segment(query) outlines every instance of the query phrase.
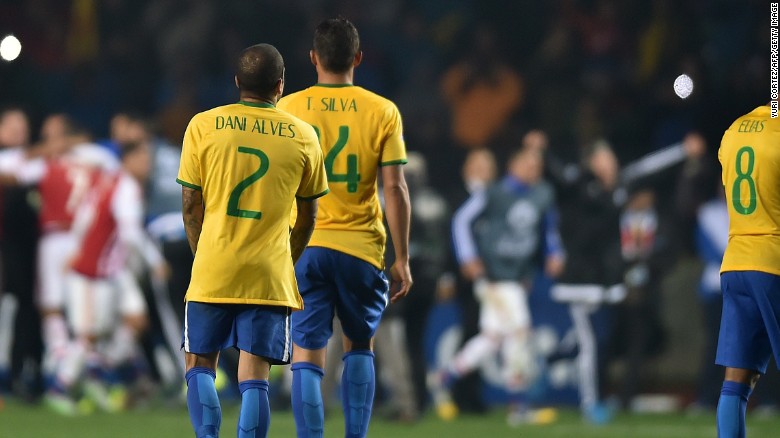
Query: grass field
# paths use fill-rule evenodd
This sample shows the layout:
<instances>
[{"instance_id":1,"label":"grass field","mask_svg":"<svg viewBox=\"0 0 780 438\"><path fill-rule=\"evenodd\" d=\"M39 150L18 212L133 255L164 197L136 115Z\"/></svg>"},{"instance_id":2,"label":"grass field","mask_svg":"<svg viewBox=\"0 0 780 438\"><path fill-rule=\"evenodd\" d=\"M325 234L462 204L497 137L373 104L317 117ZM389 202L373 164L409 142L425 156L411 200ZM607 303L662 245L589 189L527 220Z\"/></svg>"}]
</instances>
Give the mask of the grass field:
<instances>
[{"instance_id":1,"label":"grass field","mask_svg":"<svg viewBox=\"0 0 780 438\"><path fill-rule=\"evenodd\" d=\"M672 414L656 415L620 415L610 425L598 426L583 424L575 410L564 410L556 423L545 426L527 426L511 428L506 425L503 411L497 410L485 416L462 416L453 422L445 423L430 415L414 424L401 424L375 419L369 431L369 437L384 438L396 437L411 438L499 438L503 437L630 438L681 438L716 437L713 415L690 416ZM65 418L53 415L42 406L32 406L7 401L0 412L0 438L47 438L51 437L98 438L169 438L193 436L185 408L157 408L111 415L98 413L85 417ZM748 437L777 437L780 430L780 417L753 417L748 418ZM295 437L294 423L290 412L274 412L269 437ZM225 406L222 428L222 437L234 437L238 411L237 405ZM331 415L326 422L326 437L342 437L344 429L340 418Z\"/></svg>"}]
</instances>

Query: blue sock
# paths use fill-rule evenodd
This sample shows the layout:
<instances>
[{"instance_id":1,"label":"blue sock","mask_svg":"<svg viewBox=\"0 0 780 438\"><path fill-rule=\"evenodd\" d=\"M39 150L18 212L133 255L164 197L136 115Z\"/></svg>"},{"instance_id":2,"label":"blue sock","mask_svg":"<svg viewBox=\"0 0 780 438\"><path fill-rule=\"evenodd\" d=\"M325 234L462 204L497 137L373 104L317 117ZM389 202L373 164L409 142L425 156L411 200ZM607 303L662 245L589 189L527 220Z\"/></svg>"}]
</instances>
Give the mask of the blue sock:
<instances>
[{"instance_id":1,"label":"blue sock","mask_svg":"<svg viewBox=\"0 0 780 438\"><path fill-rule=\"evenodd\" d=\"M216 372L208 367L195 367L186 372L185 377L187 384L187 402L190 418L197 438L217 438L219 435L219 430L221 422L221 409L215 385Z\"/></svg>"},{"instance_id":2,"label":"blue sock","mask_svg":"<svg viewBox=\"0 0 780 438\"><path fill-rule=\"evenodd\" d=\"M342 402L345 418L346 438L366 437L373 403L375 384L374 353L368 350L357 350L347 353L343 356L344 366L341 385Z\"/></svg>"},{"instance_id":3,"label":"blue sock","mask_svg":"<svg viewBox=\"0 0 780 438\"><path fill-rule=\"evenodd\" d=\"M266 438L270 425L270 409L268 397L269 382L266 380L247 380L239 383L239 389L242 399L238 427L237 438Z\"/></svg>"},{"instance_id":4,"label":"blue sock","mask_svg":"<svg viewBox=\"0 0 780 438\"><path fill-rule=\"evenodd\" d=\"M746 434L745 418L747 402L752 391L751 386L732 381L724 381L722 387L717 409L717 429L719 438L744 438Z\"/></svg>"},{"instance_id":5,"label":"blue sock","mask_svg":"<svg viewBox=\"0 0 780 438\"><path fill-rule=\"evenodd\" d=\"M298 362L291 365L291 369L293 373L291 400L298 438L322 438L324 430L324 411L321 390L321 382L325 371L317 365L307 362Z\"/></svg>"}]
</instances>

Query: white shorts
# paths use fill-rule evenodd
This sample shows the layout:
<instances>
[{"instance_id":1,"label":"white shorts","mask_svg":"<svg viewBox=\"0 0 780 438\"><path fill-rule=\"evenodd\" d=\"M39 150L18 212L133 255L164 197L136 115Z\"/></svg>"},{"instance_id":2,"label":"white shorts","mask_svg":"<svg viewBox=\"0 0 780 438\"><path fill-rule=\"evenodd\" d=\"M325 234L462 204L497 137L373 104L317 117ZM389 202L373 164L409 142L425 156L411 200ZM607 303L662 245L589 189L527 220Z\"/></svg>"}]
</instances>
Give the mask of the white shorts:
<instances>
[{"instance_id":1,"label":"white shorts","mask_svg":"<svg viewBox=\"0 0 780 438\"><path fill-rule=\"evenodd\" d=\"M70 327L76 336L88 335L93 336L102 336L111 332L120 322L120 317L131 316L138 316L146 314L147 307L143 294L133 276L128 272L124 270L110 278L102 279L95 279L71 272L67 277L69 290L68 299L67 316Z\"/></svg>"},{"instance_id":2,"label":"white shorts","mask_svg":"<svg viewBox=\"0 0 780 438\"><path fill-rule=\"evenodd\" d=\"M62 310L66 302L66 277L68 260L74 255L76 246L74 236L68 231L57 231L44 234L40 239L38 246L38 306L44 310Z\"/></svg>"},{"instance_id":3,"label":"white shorts","mask_svg":"<svg viewBox=\"0 0 780 438\"><path fill-rule=\"evenodd\" d=\"M518 282L497 282L477 281L474 286L475 295L480 303L480 317L479 322L481 331L486 333L499 334L511 333L520 329L527 329L531 327L531 320L525 288Z\"/></svg>"}]
</instances>

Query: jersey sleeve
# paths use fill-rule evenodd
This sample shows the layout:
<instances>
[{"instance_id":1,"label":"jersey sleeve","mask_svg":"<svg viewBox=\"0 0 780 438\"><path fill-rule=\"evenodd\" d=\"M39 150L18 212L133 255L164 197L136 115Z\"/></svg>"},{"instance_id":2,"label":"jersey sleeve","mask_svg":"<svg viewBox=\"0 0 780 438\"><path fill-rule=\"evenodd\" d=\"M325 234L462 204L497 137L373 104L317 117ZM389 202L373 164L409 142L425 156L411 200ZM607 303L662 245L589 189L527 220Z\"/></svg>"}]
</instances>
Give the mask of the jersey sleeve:
<instances>
[{"instance_id":1,"label":"jersey sleeve","mask_svg":"<svg viewBox=\"0 0 780 438\"><path fill-rule=\"evenodd\" d=\"M197 190L202 190L200 162L198 154L198 144L201 139L201 135L196 116L190 122L185 132L178 175L176 181L183 186Z\"/></svg>"},{"instance_id":2,"label":"jersey sleeve","mask_svg":"<svg viewBox=\"0 0 780 438\"><path fill-rule=\"evenodd\" d=\"M20 184L27 185L37 184L42 180L48 169L47 163L43 159L37 158L39 159L30 160L26 161L15 169L16 174L15 175Z\"/></svg>"},{"instance_id":3,"label":"jersey sleeve","mask_svg":"<svg viewBox=\"0 0 780 438\"><path fill-rule=\"evenodd\" d=\"M306 161L300 185L295 196L300 199L314 199L323 196L329 192L322 151L312 130L311 140L306 145Z\"/></svg>"},{"instance_id":4,"label":"jersey sleeve","mask_svg":"<svg viewBox=\"0 0 780 438\"><path fill-rule=\"evenodd\" d=\"M118 237L121 242L139 253L150 267L156 266L163 262L163 257L154 243L150 240L143 227L143 202L140 186L128 175L121 175L111 201L111 208L112 214L117 224Z\"/></svg>"},{"instance_id":5,"label":"jersey sleeve","mask_svg":"<svg viewBox=\"0 0 780 438\"><path fill-rule=\"evenodd\" d=\"M396 106L391 104L389 115L387 122L387 135L382 146L380 161L380 166L395 165L403 164L407 163L406 151L403 136L403 128L400 114Z\"/></svg>"}]
</instances>

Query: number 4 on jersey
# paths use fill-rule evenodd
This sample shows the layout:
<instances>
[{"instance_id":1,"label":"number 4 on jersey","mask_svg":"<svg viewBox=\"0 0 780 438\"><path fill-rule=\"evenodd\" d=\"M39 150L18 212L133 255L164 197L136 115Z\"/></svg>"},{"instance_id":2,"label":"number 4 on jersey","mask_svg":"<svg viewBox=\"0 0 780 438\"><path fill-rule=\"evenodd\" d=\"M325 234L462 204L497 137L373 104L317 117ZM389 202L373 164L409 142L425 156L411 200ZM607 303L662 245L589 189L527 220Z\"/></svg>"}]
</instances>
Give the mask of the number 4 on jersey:
<instances>
[{"instance_id":1,"label":"number 4 on jersey","mask_svg":"<svg viewBox=\"0 0 780 438\"><path fill-rule=\"evenodd\" d=\"M352 193L357 192L360 179L358 167L358 158L357 154L349 154L346 156L347 160L347 169L346 173L338 174L334 172L334 162L336 158L346 145L349 137L349 126L339 126L338 138L336 142L327 154L324 161L328 182L333 182L338 183L343 182L347 182L347 192ZM318 127L314 128L319 139L320 137L320 131Z\"/></svg>"}]
</instances>

